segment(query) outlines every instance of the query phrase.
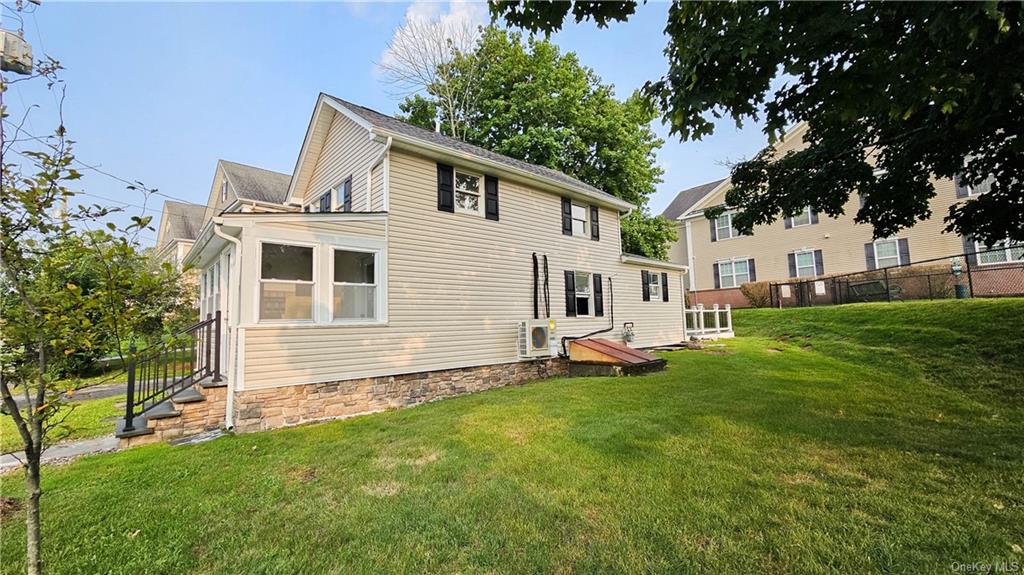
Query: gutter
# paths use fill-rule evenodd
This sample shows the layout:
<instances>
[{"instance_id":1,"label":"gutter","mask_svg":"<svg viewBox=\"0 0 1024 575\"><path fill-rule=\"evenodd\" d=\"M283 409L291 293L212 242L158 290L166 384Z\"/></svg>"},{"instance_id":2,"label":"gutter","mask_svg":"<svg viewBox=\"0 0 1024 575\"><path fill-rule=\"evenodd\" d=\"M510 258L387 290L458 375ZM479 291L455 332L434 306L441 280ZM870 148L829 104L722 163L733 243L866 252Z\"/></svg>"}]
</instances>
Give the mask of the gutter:
<instances>
[{"instance_id":1,"label":"gutter","mask_svg":"<svg viewBox=\"0 0 1024 575\"><path fill-rule=\"evenodd\" d=\"M239 287L238 291L241 291L241 283L238 272L242 249L240 240L223 232L221 228L223 221L220 217L211 219L213 234L235 245L235 256L232 260L229 272L232 279L238 282ZM238 359L236 356L231 363L232 371L228 378L228 385L226 401L225 427L228 431L234 428L233 415L235 384L238 376ZM237 315L239 306L240 294L234 290L230 290L231 286L228 286L229 307L232 311L231 318L237 322ZM234 338L237 334L235 329L231 328L229 338ZM230 347L232 352L237 353L237 341Z\"/></svg>"}]
</instances>

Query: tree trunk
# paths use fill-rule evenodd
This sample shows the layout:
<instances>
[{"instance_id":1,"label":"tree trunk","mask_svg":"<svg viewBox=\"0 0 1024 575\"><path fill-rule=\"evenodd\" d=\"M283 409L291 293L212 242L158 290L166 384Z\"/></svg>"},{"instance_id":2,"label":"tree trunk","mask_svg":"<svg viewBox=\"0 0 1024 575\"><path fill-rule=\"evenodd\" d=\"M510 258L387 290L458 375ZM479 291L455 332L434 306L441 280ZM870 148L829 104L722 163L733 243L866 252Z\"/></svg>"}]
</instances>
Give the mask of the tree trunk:
<instances>
[{"instance_id":1,"label":"tree trunk","mask_svg":"<svg viewBox=\"0 0 1024 575\"><path fill-rule=\"evenodd\" d=\"M40 498L42 493L40 485L40 450L35 448L26 451L26 476L27 512L26 520L27 554L27 574L32 575L38 575L42 574L41 545Z\"/></svg>"}]
</instances>

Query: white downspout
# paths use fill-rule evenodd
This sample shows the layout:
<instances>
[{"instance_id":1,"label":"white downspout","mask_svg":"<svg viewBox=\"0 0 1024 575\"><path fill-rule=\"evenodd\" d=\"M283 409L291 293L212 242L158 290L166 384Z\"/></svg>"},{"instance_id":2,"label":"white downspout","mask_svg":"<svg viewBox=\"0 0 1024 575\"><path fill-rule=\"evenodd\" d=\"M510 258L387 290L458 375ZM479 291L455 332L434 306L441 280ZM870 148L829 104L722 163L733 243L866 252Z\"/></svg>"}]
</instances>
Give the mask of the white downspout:
<instances>
[{"instance_id":1,"label":"white downspout","mask_svg":"<svg viewBox=\"0 0 1024 575\"><path fill-rule=\"evenodd\" d=\"M687 252L687 258L689 291L692 292L696 290L695 271L695 264L693 250L692 220L685 220L685 232Z\"/></svg>"},{"instance_id":2,"label":"white downspout","mask_svg":"<svg viewBox=\"0 0 1024 575\"><path fill-rule=\"evenodd\" d=\"M230 277L239 285L239 290L230 290L230 285L228 294L231 307L231 319L236 325L238 321L239 304L241 284L239 272L242 249L240 240L223 232L221 228L224 220L214 217L213 234L234 244L236 256L231 263ZM234 355L231 362L232 372L229 377L226 401L225 428L229 430L233 429L233 414L235 385L237 378L238 357L237 356L238 342L234 341L231 350ZM237 329L230 328L230 338L237 339Z\"/></svg>"}]
</instances>

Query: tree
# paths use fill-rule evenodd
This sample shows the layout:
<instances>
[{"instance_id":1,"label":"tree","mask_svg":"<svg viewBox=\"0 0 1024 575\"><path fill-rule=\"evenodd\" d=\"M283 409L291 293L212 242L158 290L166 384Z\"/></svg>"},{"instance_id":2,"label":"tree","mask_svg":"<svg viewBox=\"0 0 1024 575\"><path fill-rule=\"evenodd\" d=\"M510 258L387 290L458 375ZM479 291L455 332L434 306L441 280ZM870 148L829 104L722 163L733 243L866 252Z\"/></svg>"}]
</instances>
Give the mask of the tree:
<instances>
[{"instance_id":1,"label":"tree","mask_svg":"<svg viewBox=\"0 0 1024 575\"><path fill-rule=\"evenodd\" d=\"M397 89L400 94L412 97L421 92L429 93L433 97L439 119L447 128L446 132L455 137L461 137L465 129L463 122L466 108L471 105L473 94L473 82L454 83L450 80L455 73L473 76L474 69L464 67L456 73L451 64L461 54L472 50L479 36L479 28L467 20L453 20L431 21L412 18L396 31L385 51L385 56L378 66L384 73L386 81Z\"/></svg>"},{"instance_id":2,"label":"tree","mask_svg":"<svg viewBox=\"0 0 1024 575\"><path fill-rule=\"evenodd\" d=\"M475 95L464 111L462 139L496 152L560 171L639 206L638 211L623 220L623 244L629 248L639 250L638 254L663 259L667 256L667 245L675 240L675 230L664 218L648 216L645 207L663 172L655 161L655 152L663 143L649 126L656 115L643 98L635 93L622 103L615 98L612 86L603 84L593 71L581 65L574 53L562 54L556 45L546 40L530 39L524 43L520 35L488 27L473 51L461 53L452 61L450 82L456 91L470 91L466 84L474 85ZM401 106L409 121L431 129L439 98L429 91L426 96L407 98Z\"/></svg>"},{"instance_id":3,"label":"tree","mask_svg":"<svg viewBox=\"0 0 1024 575\"><path fill-rule=\"evenodd\" d=\"M988 244L1007 238L1024 242L1024 66L1015 65L1024 60L1024 5L1008 2L968 3L889 3L858 1L839 3L674 3L668 13L667 75L646 85L644 93L660 111L674 134L697 139L714 132L711 118L730 116L737 124L763 116L771 144L794 122L807 122L806 147L776 160L774 146L733 168L727 204L740 210L733 223L742 233L809 206L833 216L843 213L843 205L853 193L863 193L865 201L854 220L872 225L875 237L886 237L931 215L927 201L936 194L930 177L957 178L966 185L989 184L990 191L971 201L957 203L945 216L947 231L970 235ZM557 31L572 8L577 21L593 16L599 24L628 18L636 4L491 2L492 15L534 31Z\"/></svg>"},{"instance_id":4,"label":"tree","mask_svg":"<svg viewBox=\"0 0 1024 575\"><path fill-rule=\"evenodd\" d=\"M62 123L49 138L23 137L20 125L15 127L13 137L3 139L2 184L0 194L0 292L0 396L4 415L12 419L23 441L27 502L27 569L30 574L42 573L40 506L40 458L43 451L59 434L63 421L74 407L63 400L69 388L57 384L50 367L56 359L114 344L119 351L125 338L158 328L170 302L178 301L178 279L168 265L153 271L137 248L137 233L148 226L149 217L132 217L132 223L122 229L106 219L113 210L96 205L66 209L74 194L67 186L81 176L74 167L73 149ZM59 64L52 62L51 68L39 63L52 87ZM15 143L32 142L38 149L15 150ZM27 158L25 165L9 161L14 152ZM87 289L75 282L80 276L89 278ZM8 110L0 105L0 115L6 122ZM10 85L4 78L0 93ZM90 269L81 274L81 265Z\"/></svg>"}]
</instances>

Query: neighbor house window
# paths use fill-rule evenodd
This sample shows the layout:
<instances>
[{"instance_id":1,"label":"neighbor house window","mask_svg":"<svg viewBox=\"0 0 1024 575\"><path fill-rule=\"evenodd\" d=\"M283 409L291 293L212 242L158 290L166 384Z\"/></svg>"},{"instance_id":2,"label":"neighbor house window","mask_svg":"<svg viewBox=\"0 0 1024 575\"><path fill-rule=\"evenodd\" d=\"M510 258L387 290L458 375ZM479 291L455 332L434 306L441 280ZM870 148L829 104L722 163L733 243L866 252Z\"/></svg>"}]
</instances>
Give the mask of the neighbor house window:
<instances>
[{"instance_id":1,"label":"neighbor house window","mask_svg":"<svg viewBox=\"0 0 1024 575\"><path fill-rule=\"evenodd\" d=\"M732 225L732 213L727 213L717 217L714 223L716 230L716 234L715 239L720 240L733 238L740 235Z\"/></svg>"},{"instance_id":2,"label":"neighbor house window","mask_svg":"<svg viewBox=\"0 0 1024 575\"><path fill-rule=\"evenodd\" d=\"M221 201L226 201L228 196L228 184L226 180L222 182L221 191Z\"/></svg>"},{"instance_id":3,"label":"neighbor house window","mask_svg":"<svg viewBox=\"0 0 1024 575\"><path fill-rule=\"evenodd\" d=\"M318 203L318 212L328 212L332 211L332 196L331 192L326 192L319 198Z\"/></svg>"},{"instance_id":4,"label":"neighbor house window","mask_svg":"<svg viewBox=\"0 0 1024 575\"><path fill-rule=\"evenodd\" d=\"M798 251L794 253L796 266L797 277L812 277L816 276L816 271L815 260L813 251L808 250L806 251Z\"/></svg>"},{"instance_id":5,"label":"neighbor house window","mask_svg":"<svg viewBox=\"0 0 1024 575\"><path fill-rule=\"evenodd\" d=\"M975 249L978 253L978 263L983 265L990 264L996 264L1024 260L1024 243L1003 240L995 243L991 248L987 248L983 243L975 242Z\"/></svg>"},{"instance_id":6,"label":"neighbor house window","mask_svg":"<svg viewBox=\"0 0 1024 575\"><path fill-rule=\"evenodd\" d=\"M463 172L455 171L455 210L462 213L481 214L483 203L481 199L481 177Z\"/></svg>"},{"instance_id":7,"label":"neighbor house window","mask_svg":"<svg viewBox=\"0 0 1024 575\"><path fill-rule=\"evenodd\" d=\"M338 320L363 320L376 319L377 307L376 253L369 252L333 249L333 294L332 300L333 319Z\"/></svg>"},{"instance_id":8,"label":"neighbor house window","mask_svg":"<svg viewBox=\"0 0 1024 575\"><path fill-rule=\"evenodd\" d=\"M576 310L577 316L587 316L591 315L591 274L586 272L575 271L575 288Z\"/></svg>"},{"instance_id":9,"label":"neighbor house window","mask_svg":"<svg viewBox=\"0 0 1024 575\"><path fill-rule=\"evenodd\" d=\"M313 320L313 247L267 243L263 243L261 250L261 262L259 316L260 320Z\"/></svg>"},{"instance_id":10,"label":"neighbor house window","mask_svg":"<svg viewBox=\"0 0 1024 575\"><path fill-rule=\"evenodd\" d=\"M874 241L875 261L876 268L882 268L898 266L909 262L900 262L899 248L897 239L886 239Z\"/></svg>"},{"instance_id":11,"label":"neighbor house window","mask_svg":"<svg viewBox=\"0 0 1024 575\"><path fill-rule=\"evenodd\" d=\"M652 272L648 272L648 286L651 300L661 299L661 282L660 273L651 271Z\"/></svg>"},{"instance_id":12,"label":"neighbor house window","mask_svg":"<svg viewBox=\"0 0 1024 575\"><path fill-rule=\"evenodd\" d=\"M803 211L796 215L791 218L792 225L790 226L795 227L807 225L811 225L812 221L811 209L808 205Z\"/></svg>"},{"instance_id":13,"label":"neighbor house window","mask_svg":"<svg viewBox=\"0 0 1024 575\"><path fill-rule=\"evenodd\" d=\"M994 182L994 176L990 176L977 185L971 185L967 184L961 180L960 176L957 176L957 185L962 190L961 197L975 196L987 193L991 190L991 187Z\"/></svg>"},{"instance_id":14,"label":"neighbor house window","mask_svg":"<svg viewBox=\"0 0 1024 575\"><path fill-rule=\"evenodd\" d=\"M336 204L339 208L340 211L345 211L347 212L352 210L352 199L351 195L352 189L352 180L350 176L343 182L335 187L334 190L336 197Z\"/></svg>"},{"instance_id":15,"label":"neighbor house window","mask_svg":"<svg viewBox=\"0 0 1024 575\"><path fill-rule=\"evenodd\" d=\"M588 236L588 207L574 203L571 205L572 225L572 231L574 236Z\"/></svg>"},{"instance_id":16,"label":"neighbor house window","mask_svg":"<svg viewBox=\"0 0 1024 575\"><path fill-rule=\"evenodd\" d=\"M750 281L749 258L737 258L717 262L721 288L734 288Z\"/></svg>"}]
</instances>

